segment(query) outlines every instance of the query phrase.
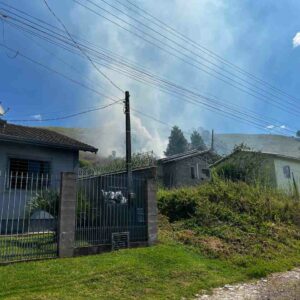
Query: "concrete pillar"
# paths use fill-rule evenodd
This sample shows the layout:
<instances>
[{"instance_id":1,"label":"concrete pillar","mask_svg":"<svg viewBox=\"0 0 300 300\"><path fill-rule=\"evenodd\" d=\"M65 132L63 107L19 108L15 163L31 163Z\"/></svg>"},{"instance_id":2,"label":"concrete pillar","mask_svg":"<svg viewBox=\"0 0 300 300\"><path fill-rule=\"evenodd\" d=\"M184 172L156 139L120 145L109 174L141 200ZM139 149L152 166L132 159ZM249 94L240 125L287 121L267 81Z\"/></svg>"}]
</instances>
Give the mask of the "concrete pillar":
<instances>
[{"instance_id":1,"label":"concrete pillar","mask_svg":"<svg viewBox=\"0 0 300 300\"><path fill-rule=\"evenodd\" d=\"M76 206L76 174L72 172L61 173L60 203L59 211L58 230L58 255L60 258L73 257L74 252L75 230Z\"/></svg>"},{"instance_id":2,"label":"concrete pillar","mask_svg":"<svg viewBox=\"0 0 300 300\"><path fill-rule=\"evenodd\" d=\"M156 243L157 242L158 234L158 211L157 207L156 190L156 184L155 179L148 179L147 182L147 219L148 225L147 223L148 233L148 243L150 246Z\"/></svg>"}]
</instances>

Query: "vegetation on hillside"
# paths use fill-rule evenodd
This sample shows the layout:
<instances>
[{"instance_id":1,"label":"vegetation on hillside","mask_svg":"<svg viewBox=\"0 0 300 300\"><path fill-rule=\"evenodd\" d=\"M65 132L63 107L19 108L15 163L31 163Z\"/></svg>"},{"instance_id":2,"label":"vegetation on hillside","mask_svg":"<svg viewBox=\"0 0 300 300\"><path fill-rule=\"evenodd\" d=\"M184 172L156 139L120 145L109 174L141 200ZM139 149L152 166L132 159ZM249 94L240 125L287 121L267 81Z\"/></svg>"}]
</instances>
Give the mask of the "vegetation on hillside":
<instances>
[{"instance_id":1,"label":"vegetation on hillside","mask_svg":"<svg viewBox=\"0 0 300 300\"><path fill-rule=\"evenodd\" d=\"M174 190L160 190L158 200L160 212L170 221L169 225L173 233L173 238L178 241L212 257L229 260L238 266L251 265L257 259L263 259L267 265L268 260L272 261L286 257L295 257L300 249L300 202L279 191L266 188L259 185L249 185L243 182L224 181L215 176L213 181L194 188L185 188ZM264 275L265 271L256 270L258 275Z\"/></svg>"},{"instance_id":2,"label":"vegetation on hillside","mask_svg":"<svg viewBox=\"0 0 300 300\"><path fill-rule=\"evenodd\" d=\"M84 170L95 172L98 174L121 172L126 170L126 157L110 157L98 163L90 164L85 161L80 160L80 167ZM143 153L136 153L132 154L131 160L132 170L143 168L152 167L156 166L156 162L157 158L155 156L153 152L147 152Z\"/></svg>"}]
</instances>

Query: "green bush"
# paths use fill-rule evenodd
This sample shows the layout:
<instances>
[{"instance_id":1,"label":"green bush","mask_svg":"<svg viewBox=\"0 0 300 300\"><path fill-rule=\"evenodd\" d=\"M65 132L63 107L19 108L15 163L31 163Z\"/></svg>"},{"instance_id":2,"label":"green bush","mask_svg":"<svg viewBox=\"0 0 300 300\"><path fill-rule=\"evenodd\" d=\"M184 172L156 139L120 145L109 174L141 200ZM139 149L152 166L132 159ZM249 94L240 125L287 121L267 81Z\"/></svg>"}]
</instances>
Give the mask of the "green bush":
<instances>
[{"instance_id":1,"label":"green bush","mask_svg":"<svg viewBox=\"0 0 300 300\"><path fill-rule=\"evenodd\" d=\"M240 253L256 256L262 255L267 259L271 254L276 255L284 248L286 252L300 242L300 203L282 192L258 185L249 185L244 182L235 182L223 180L215 175L212 181L196 187L185 188L170 190L158 190L158 206L161 214L168 218L172 227L174 236L181 242L188 245L193 245L198 249L213 256L235 255Z\"/></svg>"},{"instance_id":2,"label":"green bush","mask_svg":"<svg viewBox=\"0 0 300 300\"><path fill-rule=\"evenodd\" d=\"M249 185L243 182L235 182L227 181L216 178L213 181L194 188L184 188L172 190L160 190L158 194L158 205L161 213L169 217L171 222L178 220L190 218L197 218L200 225L204 225L223 222L239 225L246 223L258 224L269 221L274 222L282 222L292 224L299 225L300 213L300 203L282 192L270 188L266 188L258 185Z\"/></svg>"},{"instance_id":3,"label":"green bush","mask_svg":"<svg viewBox=\"0 0 300 300\"><path fill-rule=\"evenodd\" d=\"M27 215L28 219L35 211L41 210L45 211L52 215L52 216L57 217L59 212L59 205L60 197L58 192L54 190L46 190L40 192L33 196L27 205ZM89 213L91 209L91 205L87 198L80 190L77 194L77 199L76 212L78 218L84 218L86 222L87 217L94 214Z\"/></svg>"},{"instance_id":4,"label":"green bush","mask_svg":"<svg viewBox=\"0 0 300 300\"><path fill-rule=\"evenodd\" d=\"M56 217L58 216L59 204L59 193L55 191L51 190L46 190L36 194L34 197L32 197L27 206L27 213L28 217L34 212L38 210L42 210L47 212L53 216Z\"/></svg>"}]
</instances>

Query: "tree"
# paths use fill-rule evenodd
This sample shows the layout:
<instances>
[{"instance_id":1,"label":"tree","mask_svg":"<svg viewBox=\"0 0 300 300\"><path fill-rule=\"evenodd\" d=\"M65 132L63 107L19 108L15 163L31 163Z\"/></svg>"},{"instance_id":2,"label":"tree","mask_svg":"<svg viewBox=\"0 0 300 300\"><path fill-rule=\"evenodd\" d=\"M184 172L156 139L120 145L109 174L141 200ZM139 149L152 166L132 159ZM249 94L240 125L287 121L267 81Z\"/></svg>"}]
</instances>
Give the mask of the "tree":
<instances>
[{"instance_id":1,"label":"tree","mask_svg":"<svg viewBox=\"0 0 300 300\"><path fill-rule=\"evenodd\" d=\"M296 132L296 136L299 137L300 137L300 130L299 130Z\"/></svg>"},{"instance_id":2,"label":"tree","mask_svg":"<svg viewBox=\"0 0 300 300\"><path fill-rule=\"evenodd\" d=\"M207 149L207 148L202 138L202 137L198 131L194 130L191 135L190 137L191 143L191 149L193 149L202 150L202 151Z\"/></svg>"},{"instance_id":3,"label":"tree","mask_svg":"<svg viewBox=\"0 0 300 300\"><path fill-rule=\"evenodd\" d=\"M174 126L171 131L171 133L168 139L169 139L169 142L166 151L163 153L167 156L170 156L176 154L182 153L188 150L188 143L183 133L179 127L178 126Z\"/></svg>"},{"instance_id":4,"label":"tree","mask_svg":"<svg viewBox=\"0 0 300 300\"><path fill-rule=\"evenodd\" d=\"M245 150L243 151L251 150L251 148L246 144L242 142L243 143L237 144L235 145L232 152L241 151Z\"/></svg>"}]
</instances>

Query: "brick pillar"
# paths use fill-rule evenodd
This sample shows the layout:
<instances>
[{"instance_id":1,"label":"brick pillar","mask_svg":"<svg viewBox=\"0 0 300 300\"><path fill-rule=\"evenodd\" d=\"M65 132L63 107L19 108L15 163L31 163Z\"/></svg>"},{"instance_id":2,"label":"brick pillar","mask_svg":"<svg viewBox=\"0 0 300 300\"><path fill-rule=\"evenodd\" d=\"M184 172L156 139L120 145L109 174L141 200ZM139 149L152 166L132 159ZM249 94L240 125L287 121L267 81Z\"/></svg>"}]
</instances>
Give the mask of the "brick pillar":
<instances>
[{"instance_id":1,"label":"brick pillar","mask_svg":"<svg viewBox=\"0 0 300 300\"><path fill-rule=\"evenodd\" d=\"M147 182L147 219L148 225L147 223L148 233L148 243L150 246L156 243L157 242L158 234L158 211L157 207L156 190L156 183L155 179L148 179Z\"/></svg>"},{"instance_id":2,"label":"brick pillar","mask_svg":"<svg viewBox=\"0 0 300 300\"><path fill-rule=\"evenodd\" d=\"M76 206L76 174L72 172L67 172L65 173L61 173L60 201L59 213L58 230L58 256L61 258L72 257L74 252L75 230Z\"/></svg>"}]
</instances>

